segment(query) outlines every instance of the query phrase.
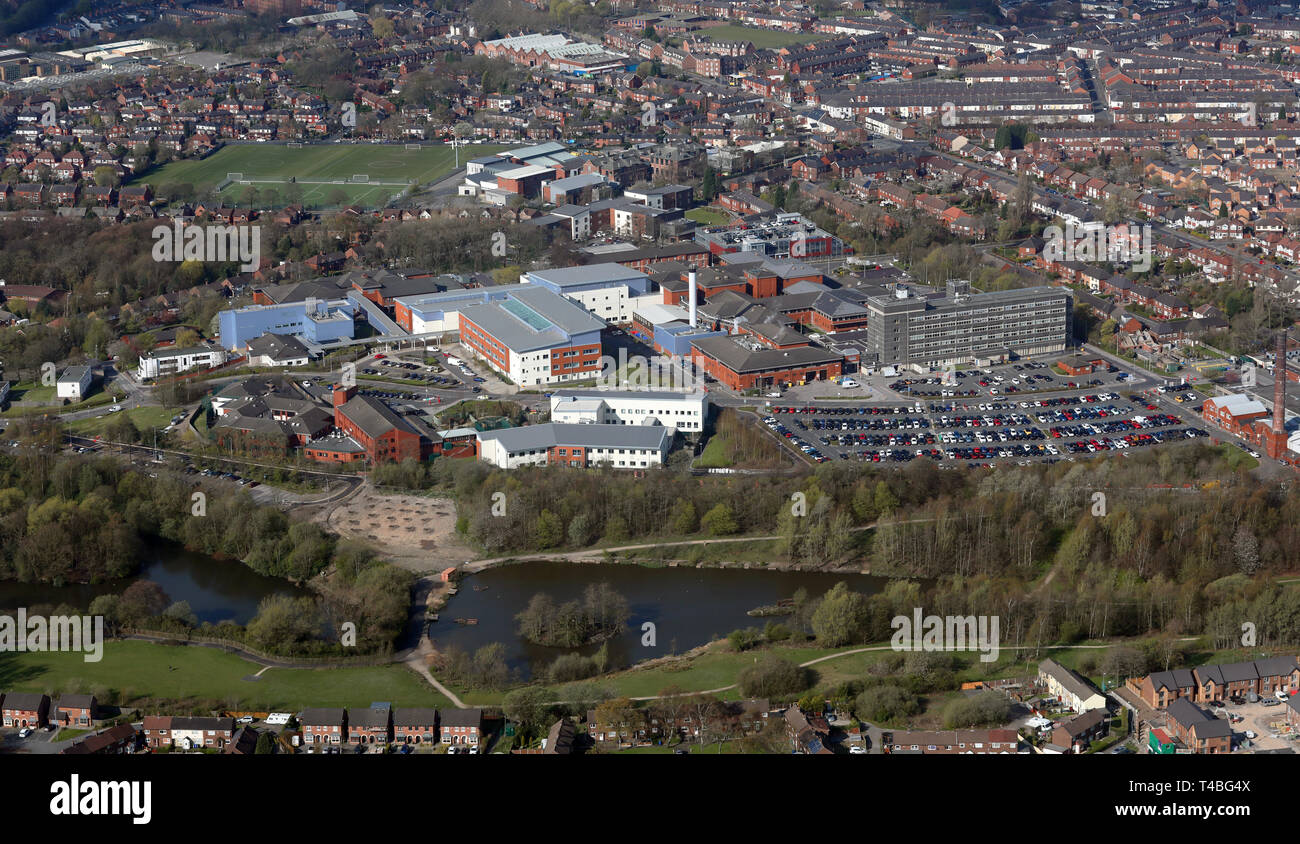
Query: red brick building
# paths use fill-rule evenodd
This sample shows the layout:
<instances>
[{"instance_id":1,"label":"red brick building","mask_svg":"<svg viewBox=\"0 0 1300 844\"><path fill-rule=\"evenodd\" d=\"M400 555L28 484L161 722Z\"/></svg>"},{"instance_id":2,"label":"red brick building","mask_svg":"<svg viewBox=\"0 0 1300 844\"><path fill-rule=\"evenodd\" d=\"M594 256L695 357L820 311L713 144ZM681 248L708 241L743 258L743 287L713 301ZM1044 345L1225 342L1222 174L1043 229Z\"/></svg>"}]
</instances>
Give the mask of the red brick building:
<instances>
[{"instance_id":1,"label":"red brick building","mask_svg":"<svg viewBox=\"0 0 1300 844\"><path fill-rule=\"evenodd\" d=\"M437 711L429 708L402 708L393 712L393 741L400 744L421 744L438 743L439 737Z\"/></svg>"},{"instance_id":2,"label":"red brick building","mask_svg":"<svg viewBox=\"0 0 1300 844\"><path fill-rule=\"evenodd\" d=\"M50 708L50 698L44 694L24 693L11 693L0 695L0 722L3 726L12 728L39 727L46 725Z\"/></svg>"},{"instance_id":3,"label":"red brick building","mask_svg":"<svg viewBox=\"0 0 1300 844\"><path fill-rule=\"evenodd\" d=\"M335 427L358 442L365 450L365 459L371 463L400 462L406 459L425 460L433 453L433 433L420 430L413 422L397 414L381 401L373 397L356 395L356 387L345 388L336 385L333 394L333 403L335 414ZM340 455L337 461L346 463Z\"/></svg>"},{"instance_id":4,"label":"red brick building","mask_svg":"<svg viewBox=\"0 0 1300 844\"><path fill-rule=\"evenodd\" d=\"M386 707L372 707L365 709L350 709L347 713L348 732L346 741L351 744L371 744L386 745L392 742L392 711Z\"/></svg>"},{"instance_id":5,"label":"red brick building","mask_svg":"<svg viewBox=\"0 0 1300 844\"><path fill-rule=\"evenodd\" d=\"M299 720L303 743L307 746L346 744L348 734L347 712L341 708L313 708L304 710Z\"/></svg>"},{"instance_id":6,"label":"red brick building","mask_svg":"<svg viewBox=\"0 0 1300 844\"><path fill-rule=\"evenodd\" d=\"M445 709L439 711L440 739L442 744L454 746L478 746L483 727L483 713L481 709Z\"/></svg>"},{"instance_id":7,"label":"red brick building","mask_svg":"<svg viewBox=\"0 0 1300 844\"><path fill-rule=\"evenodd\" d=\"M808 345L782 349L768 348L752 350L728 337L711 337L695 341L691 353L695 363L711 376L734 390L742 390L833 379L843 374L844 359L841 355Z\"/></svg>"}]
</instances>

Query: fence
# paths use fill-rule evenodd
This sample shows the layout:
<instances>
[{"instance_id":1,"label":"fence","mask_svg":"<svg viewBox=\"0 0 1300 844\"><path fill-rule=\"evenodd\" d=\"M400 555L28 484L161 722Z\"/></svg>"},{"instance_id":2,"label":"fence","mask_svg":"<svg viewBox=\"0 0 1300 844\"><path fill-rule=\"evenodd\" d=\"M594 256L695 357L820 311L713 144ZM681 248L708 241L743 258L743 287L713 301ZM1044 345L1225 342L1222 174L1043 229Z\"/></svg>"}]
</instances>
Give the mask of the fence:
<instances>
[{"instance_id":1,"label":"fence","mask_svg":"<svg viewBox=\"0 0 1300 844\"><path fill-rule=\"evenodd\" d=\"M216 648L245 655L271 664L275 667L310 667L343 666L363 667L388 664L398 660L393 653L350 656L294 657L268 653L237 641L214 637L139 628L119 628L119 638L161 639L182 644Z\"/></svg>"}]
</instances>

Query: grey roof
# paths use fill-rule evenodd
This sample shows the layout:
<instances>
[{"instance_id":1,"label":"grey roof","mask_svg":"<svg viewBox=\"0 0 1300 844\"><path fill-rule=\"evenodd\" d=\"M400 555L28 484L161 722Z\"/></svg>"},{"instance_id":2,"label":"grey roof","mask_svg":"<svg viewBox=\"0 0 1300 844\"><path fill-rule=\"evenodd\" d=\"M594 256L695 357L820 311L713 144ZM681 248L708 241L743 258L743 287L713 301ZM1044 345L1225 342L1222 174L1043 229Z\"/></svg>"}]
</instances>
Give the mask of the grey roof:
<instances>
[{"instance_id":1,"label":"grey roof","mask_svg":"<svg viewBox=\"0 0 1300 844\"><path fill-rule=\"evenodd\" d=\"M441 726L446 727L463 727L467 726L480 727L483 719L483 709L441 709L438 713Z\"/></svg>"},{"instance_id":2,"label":"grey roof","mask_svg":"<svg viewBox=\"0 0 1300 844\"><path fill-rule=\"evenodd\" d=\"M526 352L566 344L573 335L599 331L607 324L580 306L546 288L512 290L509 299L467 306L460 310L461 319L468 319L515 352Z\"/></svg>"},{"instance_id":3,"label":"grey roof","mask_svg":"<svg viewBox=\"0 0 1300 844\"><path fill-rule=\"evenodd\" d=\"M273 360L294 359L308 357L308 352L306 346L294 336L268 333L247 341L247 349L250 356L268 356Z\"/></svg>"},{"instance_id":4,"label":"grey roof","mask_svg":"<svg viewBox=\"0 0 1300 844\"><path fill-rule=\"evenodd\" d=\"M400 416L379 399L369 396L356 396L341 406L340 411L370 437L376 438L395 428L404 431L415 431L404 418Z\"/></svg>"},{"instance_id":5,"label":"grey roof","mask_svg":"<svg viewBox=\"0 0 1300 844\"><path fill-rule=\"evenodd\" d=\"M1165 689L1176 690L1190 688L1197 685L1193 672L1189 669L1175 669L1168 671L1154 672L1148 676L1155 690Z\"/></svg>"},{"instance_id":6,"label":"grey roof","mask_svg":"<svg viewBox=\"0 0 1300 844\"><path fill-rule=\"evenodd\" d=\"M625 267L617 263L601 263L562 268L527 272L527 276L561 287L578 286L601 282L612 284L625 280L638 280L646 278L646 273Z\"/></svg>"},{"instance_id":7,"label":"grey roof","mask_svg":"<svg viewBox=\"0 0 1300 844\"><path fill-rule=\"evenodd\" d=\"M1259 678L1254 662L1242 662L1214 665L1199 666L1195 671L1196 677L1202 683L1212 681L1220 685L1232 682L1252 681Z\"/></svg>"},{"instance_id":8,"label":"grey roof","mask_svg":"<svg viewBox=\"0 0 1300 844\"><path fill-rule=\"evenodd\" d=\"M545 423L544 424L482 432L477 435L480 441L496 439L510 453L560 446L575 446L599 448L663 449L670 436L666 428L658 426L634 426L630 425Z\"/></svg>"},{"instance_id":9,"label":"grey roof","mask_svg":"<svg viewBox=\"0 0 1300 844\"><path fill-rule=\"evenodd\" d=\"M174 716L171 721L171 727L172 731L183 730L223 731L233 732L235 726L233 718L180 716Z\"/></svg>"},{"instance_id":10,"label":"grey roof","mask_svg":"<svg viewBox=\"0 0 1300 844\"><path fill-rule=\"evenodd\" d=\"M729 337L712 337L693 341L695 348L734 371L740 373L814 366L842 361L842 356L811 346L797 347L789 349L766 349L752 350L741 345Z\"/></svg>"},{"instance_id":11,"label":"grey roof","mask_svg":"<svg viewBox=\"0 0 1300 844\"><path fill-rule=\"evenodd\" d=\"M40 693L8 693L0 696L3 700L3 708L13 710L28 710L35 711L39 710L43 702L48 702L48 697Z\"/></svg>"},{"instance_id":12,"label":"grey roof","mask_svg":"<svg viewBox=\"0 0 1300 844\"><path fill-rule=\"evenodd\" d=\"M699 401L708 395L704 390L685 391L679 390L608 390L594 389L588 390L571 388L556 390L552 392L553 397L578 399L583 398L604 399L608 398L659 401Z\"/></svg>"},{"instance_id":13,"label":"grey roof","mask_svg":"<svg viewBox=\"0 0 1300 844\"><path fill-rule=\"evenodd\" d=\"M59 376L58 381L64 383L79 383L90 371L89 366L71 366L64 370L64 372Z\"/></svg>"},{"instance_id":14,"label":"grey roof","mask_svg":"<svg viewBox=\"0 0 1300 844\"><path fill-rule=\"evenodd\" d=\"M1295 656L1279 656L1257 660L1254 662L1259 677L1287 676L1300 669Z\"/></svg>"},{"instance_id":15,"label":"grey roof","mask_svg":"<svg viewBox=\"0 0 1300 844\"><path fill-rule=\"evenodd\" d=\"M431 708L402 708L393 711L393 726L437 726L437 711Z\"/></svg>"},{"instance_id":16,"label":"grey roof","mask_svg":"<svg viewBox=\"0 0 1300 844\"><path fill-rule=\"evenodd\" d=\"M346 720L345 710L341 708L310 708L303 711L298 721L303 727L314 726L341 726Z\"/></svg>"},{"instance_id":17,"label":"grey roof","mask_svg":"<svg viewBox=\"0 0 1300 844\"><path fill-rule=\"evenodd\" d=\"M1103 721L1109 718L1109 714L1105 708L1098 708L1076 716L1062 723L1057 724L1057 728L1064 729L1069 736L1077 736L1094 728Z\"/></svg>"},{"instance_id":18,"label":"grey roof","mask_svg":"<svg viewBox=\"0 0 1300 844\"><path fill-rule=\"evenodd\" d=\"M358 727L386 728L390 723L390 710L377 708L350 708L348 712L349 728Z\"/></svg>"},{"instance_id":19,"label":"grey roof","mask_svg":"<svg viewBox=\"0 0 1300 844\"><path fill-rule=\"evenodd\" d=\"M1202 739L1231 736L1232 731L1229 722L1212 716L1202 708L1186 698L1179 698L1166 707L1168 716L1183 727L1192 729L1195 736Z\"/></svg>"},{"instance_id":20,"label":"grey roof","mask_svg":"<svg viewBox=\"0 0 1300 844\"><path fill-rule=\"evenodd\" d=\"M1046 659L1039 664L1039 671L1055 678L1060 684L1064 688L1081 699L1085 699L1101 693L1080 675L1052 659Z\"/></svg>"}]
</instances>

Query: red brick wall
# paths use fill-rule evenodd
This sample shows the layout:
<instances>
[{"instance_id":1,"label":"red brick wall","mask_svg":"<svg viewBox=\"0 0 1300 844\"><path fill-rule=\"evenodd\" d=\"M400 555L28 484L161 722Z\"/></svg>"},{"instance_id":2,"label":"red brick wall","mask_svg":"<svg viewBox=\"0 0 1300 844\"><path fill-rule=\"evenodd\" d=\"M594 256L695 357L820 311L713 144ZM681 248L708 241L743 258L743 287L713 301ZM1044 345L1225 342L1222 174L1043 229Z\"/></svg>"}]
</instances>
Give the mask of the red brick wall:
<instances>
[{"instance_id":1,"label":"red brick wall","mask_svg":"<svg viewBox=\"0 0 1300 844\"><path fill-rule=\"evenodd\" d=\"M550 361L552 376L589 372L599 372L600 366L601 347L599 343L592 345L556 348L551 350ZM565 368L564 364L575 362L579 365Z\"/></svg>"}]
</instances>

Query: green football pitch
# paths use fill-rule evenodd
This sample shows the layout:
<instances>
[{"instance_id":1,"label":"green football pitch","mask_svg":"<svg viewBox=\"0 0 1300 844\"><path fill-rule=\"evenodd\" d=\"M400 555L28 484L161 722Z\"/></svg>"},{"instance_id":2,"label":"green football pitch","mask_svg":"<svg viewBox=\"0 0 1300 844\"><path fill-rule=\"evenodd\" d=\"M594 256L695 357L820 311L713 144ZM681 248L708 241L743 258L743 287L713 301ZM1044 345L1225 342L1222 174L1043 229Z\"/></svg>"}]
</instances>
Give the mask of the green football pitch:
<instances>
[{"instance_id":1,"label":"green football pitch","mask_svg":"<svg viewBox=\"0 0 1300 844\"><path fill-rule=\"evenodd\" d=\"M280 144L229 145L203 160L174 161L134 181L151 185L190 184L200 196L236 175L220 193L234 203L242 201L254 188L259 204L271 205L285 203L290 192L298 193L294 200L313 208L348 204L379 208L412 181L421 185L436 181L454 171L453 148L444 145L409 148L402 144L330 144L295 146ZM491 155L512 147L500 145L476 144L460 148L461 165L468 159ZM297 188L288 189L290 179L296 180ZM351 181L359 175L365 180Z\"/></svg>"}]
</instances>

